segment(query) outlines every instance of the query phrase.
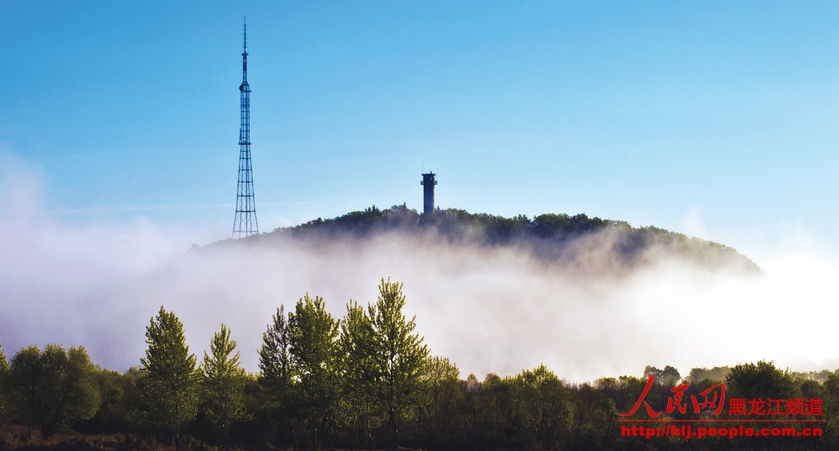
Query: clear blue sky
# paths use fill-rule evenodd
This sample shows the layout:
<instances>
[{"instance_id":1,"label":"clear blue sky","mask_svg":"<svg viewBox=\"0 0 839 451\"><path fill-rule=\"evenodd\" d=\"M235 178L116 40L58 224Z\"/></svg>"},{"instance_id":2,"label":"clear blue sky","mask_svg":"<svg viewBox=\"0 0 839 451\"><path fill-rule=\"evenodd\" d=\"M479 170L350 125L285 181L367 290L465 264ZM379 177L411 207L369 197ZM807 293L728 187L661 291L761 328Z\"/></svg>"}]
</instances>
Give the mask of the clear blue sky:
<instances>
[{"instance_id":1,"label":"clear blue sky","mask_svg":"<svg viewBox=\"0 0 839 451\"><path fill-rule=\"evenodd\" d=\"M220 239L229 236L233 220L238 152L242 16L247 14L252 95L252 147L257 208L261 231L368 207L402 204L421 209L421 171L439 172L438 205L496 214L580 213L691 232L705 230L706 237L748 250L765 234L769 243L785 230L800 229L816 237L819 246L839 250L839 151L839 2L539 2L535 1L299 2L81 2L0 1L0 149L43 171L45 209L54 220L75 223L128 220L140 216L157 223L199 228Z\"/></svg>"}]
</instances>

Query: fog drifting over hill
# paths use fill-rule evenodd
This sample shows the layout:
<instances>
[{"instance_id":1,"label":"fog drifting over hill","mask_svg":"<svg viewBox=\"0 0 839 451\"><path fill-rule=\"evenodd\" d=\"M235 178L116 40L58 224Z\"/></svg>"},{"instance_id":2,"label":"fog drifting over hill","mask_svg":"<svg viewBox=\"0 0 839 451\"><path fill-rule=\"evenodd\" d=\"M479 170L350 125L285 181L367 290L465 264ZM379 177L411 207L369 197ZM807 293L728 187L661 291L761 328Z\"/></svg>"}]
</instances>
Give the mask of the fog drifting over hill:
<instances>
[{"instance_id":1,"label":"fog drifting over hill","mask_svg":"<svg viewBox=\"0 0 839 451\"><path fill-rule=\"evenodd\" d=\"M306 293L324 297L328 310L337 318L343 317L349 299L372 303L381 277L403 282L408 315L416 315L417 327L434 355L447 356L461 368L463 378L472 371L482 378L488 372L510 374L544 363L560 376L574 382L624 374L640 375L645 365L677 367L685 376L692 367L708 367L767 359L791 369L837 368L839 354L834 323L839 264L830 257L792 252L757 261L764 273L750 276L725 265L708 266L652 249L650 262L621 275L599 270L597 264L554 266L517 247L484 247L436 239L432 234L408 238L394 233L316 243L307 240L277 239L269 243L238 243L187 250L192 232L139 219L131 222L74 226L59 223L39 206L39 186L27 169L7 169L0 177L0 341L9 356L25 345L50 343L86 346L94 362L121 371L138 364L143 355L145 327L161 305L176 313L184 324L190 348L200 356L223 321L231 327L248 371L258 371L256 351L273 312L282 302L288 311ZM605 245L591 245L583 257L590 263L608 257ZM608 236L591 242L609 243Z\"/></svg>"}]
</instances>

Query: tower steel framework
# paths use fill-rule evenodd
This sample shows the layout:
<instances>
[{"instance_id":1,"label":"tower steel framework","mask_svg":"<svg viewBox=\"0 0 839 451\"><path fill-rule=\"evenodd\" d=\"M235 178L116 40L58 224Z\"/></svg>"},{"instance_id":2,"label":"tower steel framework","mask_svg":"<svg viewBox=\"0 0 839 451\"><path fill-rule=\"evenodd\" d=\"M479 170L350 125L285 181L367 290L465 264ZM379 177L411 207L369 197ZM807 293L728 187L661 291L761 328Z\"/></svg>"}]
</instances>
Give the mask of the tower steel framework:
<instances>
[{"instance_id":1,"label":"tower steel framework","mask_svg":"<svg viewBox=\"0 0 839 451\"><path fill-rule=\"evenodd\" d=\"M243 29L244 34L243 49L243 80L239 88L240 92L240 113L241 121L239 139L240 151L237 190L236 210L233 228L233 237L237 238L258 233L258 224L255 203L250 145L250 95L251 91L247 79L247 30L245 21Z\"/></svg>"}]
</instances>

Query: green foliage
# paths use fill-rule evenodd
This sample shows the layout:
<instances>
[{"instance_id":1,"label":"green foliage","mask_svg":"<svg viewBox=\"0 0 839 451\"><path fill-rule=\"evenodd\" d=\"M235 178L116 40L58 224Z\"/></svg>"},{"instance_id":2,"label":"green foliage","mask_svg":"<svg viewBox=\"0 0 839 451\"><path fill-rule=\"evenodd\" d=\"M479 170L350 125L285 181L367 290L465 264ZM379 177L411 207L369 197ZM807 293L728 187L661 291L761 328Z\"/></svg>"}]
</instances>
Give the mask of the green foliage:
<instances>
[{"instance_id":1,"label":"green foliage","mask_svg":"<svg viewBox=\"0 0 839 451\"><path fill-rule=\"evenodd\" d=\"M247 418L244 402L244 389L247 378L244 370L240 365L240 353L236 349L237 342L230 339L230 331L224 323L219 332L215 333L211 341L211 356L205 351L203 361L201 365L201 393L203 407L209 421L215 425L221 428L224 438L225 448L229 450L229 426L235 422Z\"/></svg>"},{"instance_id":2,"label":"green foliage","mask_svg":"<svg viewBox=\"0 0 839 451\"><path fill-rule=\"evenodd\" d=\"M337 346L338 322L326 311L323 299L319 297L310 298L308 292L297 304L294 312L289 314L288 322L291 363L299 382L301 407L304 411L313 433L313 440L317 443L319 439L318 425L333 422L339 389L337 368L338 364Z\"/></svg>"},{"instance_id":3,"label":"green foliage","mask_svg":"<svg viewBox=\"0 0 839 451\"><path fill-rule=\"evenodd\" d=\"M667 365L662 371L653 366L646 366L644 370L644 377L650 374L654 374L654 379L657 384L670 388L675 387L677 383L682 379L677 369L671 366Z\"/></svg>"},{"instance_id":4,"label":"green foliage","mask_svg":"<svg viewBox=\"0 0 839 451\"><path fill-rule=\"evenodd\" d=\"M35 346L23 348L12 358L6 379L8 383L8 390L15 417L28 424L38 424L45 436L50 436L62 427L69 426L72 422L89 418L94 415L101 401L93 377L94 368L84 347L72 347L67 351L57 344L47 344L42 352Z\"/></svg>"},{"instance_id":5,"label":"green foliage","mask_svg":"<svg viewBox=\"0 0 839 451\"><path fill-rule=\"evenodd\" d=\"M431 433L438 443L446 443L456 440L456 433L460 426L460 417L464 402L464 395L459 378L459 369L446 358L433 356L429 359L427 365L427 397L425 401L424 410Z\"/></svg>"},{"instance_id":6,"label":"green foliage","mask_svg":"<svg viewBox=\"0 0 839 451\"><path fill-rule=\"evenodd\" d=\"M273 316L273 323L268 326L267 330L263 335L263 343L259 352L260 360L259 366L261 371L260 382L267 385L277 385L282 389L290 383L293 374L292 372L290 350L290 334L286 317L284 311L284 306L280 306Z\"/></svg>"},{"instance_id":7,"label":"green foliage","mask_svg":"<svg viewBox=\"0 0 839 451\"><path fill-rule=\"evenodd\" d=\"M95 415L89 419L72 425L75 431L88 433L111 434L127 431L132 422L136 420L134 413L137 395L136 390L136 376L131 372L121 374L115 371L103 369L97 365L92 375L101 400L101 404Z\"/></svg>"},{"instance_id":8,"label":"green foliage","mask_svg":"<svg viewBox=\"0 0 839 451\"><path fill-rule=\"evenodd\" d=\"M829 370L824 369L820 371L798 372L793 372L793 375L798 378L805 380L810 380L815 381L820 384L823 384L829 377L833 373Z\"/></svg>"},{"instance_id":9,"label":"green foliage","mask_svg":"<svg viewBox=\"0 0 839 451\"><path fill-rule=\"evenodd\" d=\"M829 444L832 445L832 449L839 449L839 375L835 374L831 374L822 386L823 405L826 423L826 428L825 435Z\"/></svg>"},{"instance_id":10,"label":"green foliage","mask_svg":"<svg viewBox=\"0 0 839 451\"><path fill-rule=\"evenodd\" d=\"M152 318L146 332L146 357L141 359L141 371L143 376L139 379L138 383L142 396L145 421L152 425L164 428L172 434L177 449L180 447L180 438L182 427L196 416L198 409L198 374L196 370L196 357L190 353L186 343L182 324L174 314L161 307L158 316Z\"/></svg>"},{"instance_id":11,"label":"green foliage","mask_svg":"<svg viewBox=\"0 0 839 451\"><path fill-rule=\"evenodd\" d=\"M755 398L787 399L800 397L800 390L792 374L787 371L782 371L776 368L772 362L760 361L755 364L751 363L735 365L726 379L726 386L730 391L730 397L734 397L750 399Z\"/></svg>"},{"instance_id":12,"label":"green foliage","mask_svg":"<svg viewBox=\"0 0 839 451\"><path fill-rule=\"evenodd\" d=\"M265 395L264 405L270 417L283 424L290 423L295 416L294 369L291 362L291 333L285 313L285 308L281 305L273 316L273 320L266 330L262 335L262 346L259 351L259 383Z\"/></svg>"},{"instance_id":13,"label":"green foliage","mask_svg":"<svg viewBox=\"0 0 839 451\"><path fill-rule=\"evenodd\" d=\"M374 345L374 332L372 322L362 306L352 300L346 305L347 311L345 316L340 322L340 335L338 340L339 356L339 371L341 375L341 392L345 407L342 411L345 423L349 425L351 432L351 442L354 437L355 429L358 422L363 427L368 446L372 446L371 442L372 438L371 431L381 424L381 418L376 409L377 376L375 364Z\"/></svg>"},{"instance_id":14,"label":"green foliage","mask_svg":"<svg viewBox=\"0 0 839 451\"><path fill-rule=\"evenodd\" d=\"M724 382L731 371L730 367L724 366L722 367L715 367L711 369L703 368L693 368L686 379L687 382L691 384L695 384L707 379L715 383Z\"/></svg>"},{"instance_id":15,"label":"green foliage","mask_svg":"<svg viewBox=\"0 0 839 451\"><path fill-rule=\"evenodd\" d=\"M581 449L594 449L606 447L611 438L610 432L617 423L619 416L614 400L608 396L609 391L617 381L613 379L602 379L594 386L587 383L569 387L569 393L574 407L573 426L573 436L574 448Z\"/></svg>"},{"instance_id":16,"label":"green foliage","mask_svg":"<svg viewBox=\"0 0 839 451\"><path fill-rule=\"evenodd\" d=\"M573 241L603 233L609 238L602 243L614 254L609 263L616 269L632 267L646 262L646 251L656 247L665 249L673 255L710 267L724 265L749 273L759 273L760 269L755 263L731 248L715 243L654 227L632 228L627 222L588 217L584 214L543 214L530 219L526 216L520 215L509 218L487 214L476 214L457 209L438 210L432 215L421 215L403 205L398 205L382 210L375 207L353 212L331 219L318 219L294 227L278 228L269 236L280 237L309 238L318 243L322 237L340 239L348 236L362 238L382 233L396 233L406 236L416 236L431 233L447 241L488 246L515 246L527 250L543 261L565 263L577 258L575 246L569 246Z\"/></svg>"},{"instance_id":17,"label":"green foliage","mask_svg":"<svg viewBox=\"0 0 839 451\"><path fill-rule=\"evenodd\" d=\"M424 389L428 386L427 369L428 349L422 342L422 337L415 333L415 319L408 320L402 312L405 302L401 284L381 279L377 303L368 305L367 311L352 300L347 305L347 314L340 324L340 336L337 343L340 353L339 368L343 383L341 389L349 414L345 416L353 432L359 420L364 427L369 447L372 442L371 430L385 418L393 434L394 444L398 446L400 421L413 418L424 401Z\"/></svg>"},{"instance_id":18,"label":"green foliage","mask_svg":"<svg viewBox=\"0 0 839 451\"><path fill-rule=\"evenodd\" d=\"M376 303L368 306L368 314L373 328L372 357L373 375L377 392L377 403L386 416L393 432L394 446L398 448L399 439L398 424L402 419L412 419L422 400L422 394L426 386L426 367L429 350L422 342L423 338L413 332L416 326L414 317L409 322L402 311L406 301L402 291L402 284L382 279L379 288L379 296Z\"/></svg>"},{"instance_id":19,"label":"green foliage","mask_svg":"<svg viewBox=\"0 0 839 451\"><path fill-rule=\"evenodd\" d=\"M146 332L148 348L140 370L133 368L124 374L92 367L84 349L49 345L41 352L35 345L19 351L9 365L0 346L0 390L14 419L41 427L46 435L68 426L85 433L123 433L143 421L169 429L177 444L205 450L212 437L207 425L215 422L225 433L225 445L248 449L305 449L321 447L326 436L341 449L356 447L357 432L364 431L368 448L383 448L377 441L390 432L397 450L401 433L415 449L637 449L641 444L658 449L683 449L692 444L674 438L646 441L620 435L619 412L627 412L636 403L647 382L647 377L602 378L591 384L567 385L543 365L505 379L490 373L482 382L472 373L463 381L456 365L443 357L430 357L421 337L415 332L415 319L408 320L403 313L405 302L401 284L382 279L377 301L364 307L353 301L348 302L346 316L338 322L326 310L322 298L304 296L287 316L281 305L263 336L259 379L242 371L239 354L225 324L214 336L198 373L184 340L182 323L162 308ZM771 438L703 439L703 447L710 449L839 449L839 372L789 373L763 361L729 367L693 369L687 379L689 396L725 378L727 397L774 399L804 398L824 400L825 437L815 440L778 440ZM654 373L656 380L644 399L661 412L681 375L669 365L662 370L648 365L644 373ZM129 435L107 446L157 449L151 438L139 440ZM180 430L195 414L195 396L201 395L204 412L181 439ZM10 444L7 428L0 430L0 449ZM133 417L136 399L144 410L142 419ZM48 443L35 438L26 446L40 449ZM226 435L232 422L238 421L235 434ZM648 418L643 407L635 418ZM18 438L12 449L25 446Z\"/></svg>"},{"instance_id":20,"label":"green foliage","mask_svg":"<svg viewBox=\"0 0 839 451\"><path fill-rule=\"evenodd\" d=\"M543 365L532 371L525 370L510 381L514 403L514 418L524 439L531 443L533 449L555 449L559 447L560 440L570 429L573 413L573 409L569 393L557 376Z\"/></svg>"},{"instance_id":21,"label":"green foliage","mask_svg":"<svg viewBox=\"0 0 839 451\"><path fill-rule=\"evenodd\" d=\"M503 379L492 373L488 373L483 382L479 382L475 374L470 374L463 385L465 402L465 410L468 421L469 438L475 442L482 449L494 449L493 442L508 441L515 435L510 422L514 415L514 404L510 378Z\"/></svg>"}]
</instances>

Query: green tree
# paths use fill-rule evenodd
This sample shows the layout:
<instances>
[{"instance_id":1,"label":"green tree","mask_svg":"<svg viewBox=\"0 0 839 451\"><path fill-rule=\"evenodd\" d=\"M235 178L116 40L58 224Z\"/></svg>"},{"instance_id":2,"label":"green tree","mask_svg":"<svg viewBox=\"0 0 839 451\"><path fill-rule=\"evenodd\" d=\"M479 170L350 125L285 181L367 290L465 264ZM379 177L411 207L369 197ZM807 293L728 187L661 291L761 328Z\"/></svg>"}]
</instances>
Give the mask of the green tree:
<instances>
[{"instance_id":1,"label":"green tree","mask_svg":"<svg viewBox=\"0 0 839 451\"><path fill-rule=\"evenodd\" d=\"M800 393L799 387L791 373L776 368L772 362L760 361L755 364L751 363L736 365L730 372L726 378L726 385L731 394L726 396L750 399L757 398L787 399L799 397Z\"/></svg>"},{"instance_id":2,"label":"green tree","mask_svg":"<svg viewBox=\"0 0 839 451\"><path fill-rule=\"evenodd\" d=\"M789 371L783 371L775 367L773 362L759 361L755 364L753 363L739 364L733 367L726 378L726 397L732 398L759 399L779 399L784 400L802 397L797 381ZM777 437L761 437L752 439L754 449L782 449L785 441ZM781 424L764 423L762 426L770 427ZM768 418L775 420L780 418ZM828 426L828 432L832 432Z\"/></svg>"},{"instance_id":3,"label":"green tree","mask_svg":"<svg viewBox=\"0 0 839 451\"><path fill-rule=\"evenodd\" d=\"M247 378L244 370L240 366L240 355L238 351L233 354L236 349L237 343L230 339L230 331L224 323L219 332L215 333L211 341L212 358L205 350L203 362L201 366L201 391L205 411L210 422L221 428L224 439L225 449L229 449L229 428L231 424L247 417L244 402L244 389Z\"/></svg>"},{"instance_id":4,"label":"green tree","mask_svg":"<svg viewBox=\"0 0 839 451\"><path fill-rule=\"evenodd\" d=\"M295 373L299 379L302 406L312 429L312 437L316 449L319 448L320 437L319 430L323 431L334 424L335 409L338 398L337 351L338 323L326 310L323 299L317 296L313 299L307 293L297 304L294 312L289 314L288 323L290 334L289 340L291 360Z\"/></svg>"},{"instance_id":5,"label":"green tree","mask_svg":"<svg viewBox=\"0 0 839 451\"><path fill-rule=\"evenodd\" d=\"M711 369L703 368L692 368L686 380L686 381L692 385L707 379L713 383L724 382L731 370L728 366L724 366L722 367L715 367Z\"/></svg>"},{"instance_id":6,"label":"green tree","mask_svg":"<svg viewBox=\"0 0 839 451\"><path fill-rule=\"evenodd\" d=\"M148 346L146 357L141 359L141 377L138 382L142 394L145 419L149 424L167 429L174 441L176 449L180 449L180 438L182 427L196 416L198 408L196 358L194 354L190 354L186 343L182 324L174 314L161 307L158 316L152 318L146 332L146 342Z\"/></svg>"},{"instance_id":7,"label":"green tree","mask_svg":"<svg viewBox=\"0 0 839 451\"><path fill-rule=\"evenodd\" d=\"M372 322L362 306L351 300L347 305L347 313L340 323L341 330L338 342L340 362L339 362L342 398L347 405L344 410L351 434L351 445L353 445L356 424L360 422L363 428L368 448L372 450L372 430L378 427L381 423L381 419L375 410L376 396L376 369L374 363L373 340L374 332Z\"/></svg>"},{"instance_id":8,"label":"green tree","mask_svg":"<svg viewBox=\"0 0 839 451\"><path fill-rule=\"evenodd\" d=\"M459 378L459 370L456 365L450 362L448 358L434 356L428 359L427 368L428 388L423 410L432 436L436 438L439 444L445 444L457 439L455 435L462 422L462 412L465 408L464 395Z\"/></svg>"},{"instance_id":9,"label":"green tree","mask_svg":"<svg viewBox=\"0 0 839 451\"><path fill-rule=\"evenodd\" d=\"M93 374L93 379L100 395L101 403L95 415L91 418L74 424L73 429L78 432L90 434L113 434L126 431L131 423L135 421L135 410L131 402L136 396L136 378L129 372L122 374L115 371L104 369L96 365Z\"/></svg>"},{"instance_id":10,"label":"green tree","mask_svg":"<svg viewBox=\"0 0 839 451\"><path fill-rule=\"evenodd\" d=\"M61 427L66 426L75 421L90 418L95 414L100 403L99 393L92 376L94 368L84 347L72 347L67 351L57 344L47 344L42 352L35 345L22 349L12 358L6 379L9 385L9 392L16 416L28 424L37 424L46 436L51 435Z\"/></svg>"},{"instance_id":11,"label":"green tree","mask_svg":"<svg viewBox=\"0 0 839 451\"><path fill-rule=\"evenodd\" d=\"M402 312L406 299L402 292L402 284L382 279L379 288L379 294L376 304L368 306L368 314L373 328L372 353L373 374L377 391L377 402L384 413L393 433L394 447L398 449L400 420L413 418L422 400L423 392L426 386L426 366L429 353L427 346L422 343L423 338L414 332L416 326L414 317L409 322Z\"/></svg>"},{"instance_id":12,"label":"green tree","mask_svg":"<svg viewBox=\"0 0 839 451\"><path fill-rule=\"evenodd\" d=\"M675 387L677 383L681 380L681 376L677 369L668 365L662 371L653 366L646 366L644 370L644 379L650 374L653 374L657 384L669 388Z\"/></svg>"},{"instance_id":13,"label":"green tree","mask_svg":"<svg viewBox=\"0 0 839 451\"><path fill-rule=\"evenodd\" d=\"M834 449L839 449L839 375L835 373L829 375L822 387L823 405L825 425L825 441Z\"/></svg>"},{"instance_id":14,"label":"green tree","mask_svg":"<svg viewBox=\"0 0 839 451\"><path fill-rule=\"evenodd\" d=\"M296 450L296 441L295 428L297 413L297 399L294 369L291 362L290 343L290 331L288 321L282 304L272 317L272 322L263 335L263 341L259 354L259 362L260 374L258 379L261 389L264 394L263 407L267 412L267 416L280 424L288 427L292 434Z\"/></svg>"},{"instance_id":15,"label":"green tree","mask_svg":"<svg viewBox=\"0 0 839 451\"><path fill-rule=\"evenodd\" d=\"M555 449L559 447L560 439L567 434L571 426L573 410L568 391L556 375L541 364L533 371L526 370L512 379L512 393L516 423L520 427L520 431L526 440L544 449Z\"/></svg>"}]
</instances>

